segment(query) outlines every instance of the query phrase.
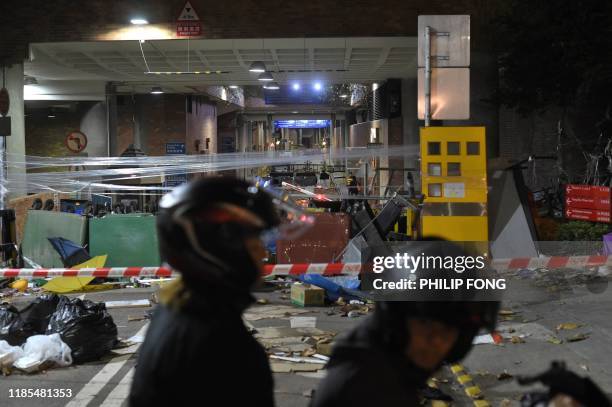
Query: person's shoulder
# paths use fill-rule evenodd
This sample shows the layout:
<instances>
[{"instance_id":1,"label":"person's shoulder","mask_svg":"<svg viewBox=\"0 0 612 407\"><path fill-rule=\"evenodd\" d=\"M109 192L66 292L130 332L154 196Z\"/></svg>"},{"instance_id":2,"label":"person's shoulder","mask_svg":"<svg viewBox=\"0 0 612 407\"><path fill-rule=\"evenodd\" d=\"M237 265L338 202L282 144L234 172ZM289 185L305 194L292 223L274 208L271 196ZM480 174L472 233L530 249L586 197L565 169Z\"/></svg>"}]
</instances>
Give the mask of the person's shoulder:
<instances>
[{"instance_id":1,"label":"person's shoulder","mask_svg":"<svg viewBox=\"0 0 612 407\"><path fill-rule=\"evenodd\" d=\"M385 399L397 397L397 390L385 374L376 369L382 366L369 358L363 358L358 361L344 361L335 364L328 368L326 377L316 390L310 407L329 407L341 404L350 405L354 407L370 407L374 405L385 405Z\"/></svg>"},{"instance_id":2,"label":"person's shoulder","mask_svg":"<svg viewBox=\"0 0 612 407\"><path fill-rule=\"evenodd\" d=\"M352 407L391 406L399 405L408 406L418 406L416 392L409 384L402 385L401 379L397 377L393 368L382 358L378 358L373 354L363 355L355 360L346 360L333 364L327 370L327 375L316 390L311 407L331 407L340 404L351 405Z\"/></svg>"}]
</instances>

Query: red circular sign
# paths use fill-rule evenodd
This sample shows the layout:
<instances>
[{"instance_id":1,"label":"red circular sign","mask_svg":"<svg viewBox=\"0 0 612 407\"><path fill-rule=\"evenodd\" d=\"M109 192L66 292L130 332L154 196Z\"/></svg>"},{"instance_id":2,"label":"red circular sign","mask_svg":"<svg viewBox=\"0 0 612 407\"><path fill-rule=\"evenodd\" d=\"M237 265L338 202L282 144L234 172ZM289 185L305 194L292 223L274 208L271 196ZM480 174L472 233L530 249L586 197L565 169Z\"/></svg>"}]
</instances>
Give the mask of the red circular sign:
<instances>
[{"instance_id":1,"label":"red circular sign","mask_svg":"<svg viewBox=\"0 0 612 407\"><path fill-rule=\"evenodd\" d=\"M10 106L10 99L9 94L6 88L2 88L1 90L0 88L0 115L5 116L7 116Z\"/></svg>"},{"instance_id":2,"label":"red circular sign","mask_svg":"<svg viewBox=\"0 0 612 407\"><path fill-rule=\"evenodd\" d=\"M80 131L73 131L66 136L65 140L65 144L68 149L72 152L77 153L82 152L86 148L88 140L86 135Z\"/></svg>"}]
</instances>

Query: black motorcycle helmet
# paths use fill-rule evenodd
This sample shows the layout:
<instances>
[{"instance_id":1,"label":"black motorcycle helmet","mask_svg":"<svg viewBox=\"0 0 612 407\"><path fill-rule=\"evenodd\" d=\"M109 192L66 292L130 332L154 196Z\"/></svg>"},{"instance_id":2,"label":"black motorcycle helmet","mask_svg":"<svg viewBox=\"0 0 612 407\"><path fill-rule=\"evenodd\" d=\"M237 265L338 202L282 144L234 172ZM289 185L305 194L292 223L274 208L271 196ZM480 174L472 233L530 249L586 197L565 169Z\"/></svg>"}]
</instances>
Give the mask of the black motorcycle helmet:
<instances>
[{"instance_id":1,"label":"black motorcycle helmet","mask_svg":"<svg viewBox=\"0 0 612 407\"><path fill-rule=\"evenodd\" d=\"M384 336L387 345L396 350L403 352L410 341L410 333L407 327L407 319L411 318L437 321L458 329L459 335L453 347L444 360L448 363L454 363L465 357L472 347L472 341L479 331L484 330L492 332L496 326L500 304L499 300L487 301L476 301L471 298L473 294L464 289L446 290L444 300L420 301L382 301L378 303L375 313L382 327L387 327ZM441 239L432 238L417 242L414 255L439 256L464 256L468 254L465 250L452 242L445 241ZM459 274L448 272L435 275L436 277L457 278L467 278L466 274ZM415 275L422 276L422 270L417 270Z\"/></svg>"},{"instance_id":2,"label":"black motorcycle helmet","mask_svg":"<svg viewBox=\"0 0 612 407\"><path fill-rule=\"evenodd\" d=\"M196 289L201 288L229 290L247 293L258 278L259 267L251 257L245 245L246 239L259 236L265 231L279 225L279 219L272 197L267 193L247 182L229 177L206 177L179 186L160 200L157 221L160 252L162 260L181 273L186 284Z\"/></svg>"}]
</instances>

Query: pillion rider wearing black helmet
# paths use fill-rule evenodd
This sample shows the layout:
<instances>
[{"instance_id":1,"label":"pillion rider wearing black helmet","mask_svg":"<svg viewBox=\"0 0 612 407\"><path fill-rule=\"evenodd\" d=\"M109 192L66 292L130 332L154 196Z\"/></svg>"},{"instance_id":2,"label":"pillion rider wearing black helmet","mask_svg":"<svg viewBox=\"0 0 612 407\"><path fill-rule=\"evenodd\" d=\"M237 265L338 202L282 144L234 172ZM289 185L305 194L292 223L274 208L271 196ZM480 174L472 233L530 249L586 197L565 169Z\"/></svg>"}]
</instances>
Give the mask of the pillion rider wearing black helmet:
<instances>
[{"instance_id":1,"label":"pillion rider wearing black helmet","mask_svg":"<svg viewBox=\"0 0 612 407\"><path fill-rule=\"evenodd\" d=\"M181 278L160 293L161 304L155 312L140 352L129 399L130 406L174 405L181 406L198 404L235 406L239 405L274 406L272 376L264 349L255 340L243 324L242 313L252 302L251 289L259 278L265 251L261 238L262 232L277 226L279 221L272 197L265 192L246 182L231 178L209 177L180 186L162 198L157 221L160 250L163 260L181 274Z\"/></svg>"},{"instance_id":2,"label":"pillion rider wearing black helmet","mask_svg":"<svg viewBox=\"0 0 612 407\"><path fill-rule=\"evenodd\" d=\"M311 407L329 407L341 405L356 407L399 407L420 406L420 392L427 387L427 379L445 363L455 363L465 357L472 347L473 338L482 329L493 330L496 324L499 301L469 301L470 295L459 289L446 291L439 297L431 297L444 300L429 300L418 296L389 295L395 300L384 300L377 302L374 313L347 335L335 344L327 370L327 374L315 392ZM417 244L410 254L417 256L459 256L466 253L450 242L424 241ZM451 273L434 272L436 278L465 278L465 274ZM420 278L426 276L422 270L417 270L414 275Z\"/></svg>"}]
</instances>

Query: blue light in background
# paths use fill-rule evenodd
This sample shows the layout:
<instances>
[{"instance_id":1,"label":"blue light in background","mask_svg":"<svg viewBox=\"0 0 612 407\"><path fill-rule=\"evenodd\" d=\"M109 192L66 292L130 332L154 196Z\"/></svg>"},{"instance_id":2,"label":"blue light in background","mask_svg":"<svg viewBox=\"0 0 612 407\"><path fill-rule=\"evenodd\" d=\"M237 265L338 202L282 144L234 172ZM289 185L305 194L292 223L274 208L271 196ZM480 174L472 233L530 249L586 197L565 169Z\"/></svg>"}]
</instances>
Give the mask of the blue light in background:
<instances>
[{"instance_id":1,"label":"blue light in background","mask_svg":"<svg viewBox=\"0 0 612 407\"><path fill-rule=\"evenodd\" d=\"M301 85L298 83L294 83L292 86L293 90L298 91L301 89Z\"/></svg>"},{"instance_id":2,"label":"blue light in background","mask_svg":"<svg viewBox=\"0 0 612 407\"><path fill-rule=\"evenodd\" d=\"M331 124L331 120L275 120L273 125L277 128L328 128Z\"/></svg>"},{"instance_id":3,"label":"blue light in background","mask_svg":"<svg viewBox=\"0 0 612 407\"><path fill-rule=\"evenodd\" d=\"M322 84L319 82L315 82L313 85L313 89L316 91L318 91L322 90Z\"/></svg>"}]
</instances>

